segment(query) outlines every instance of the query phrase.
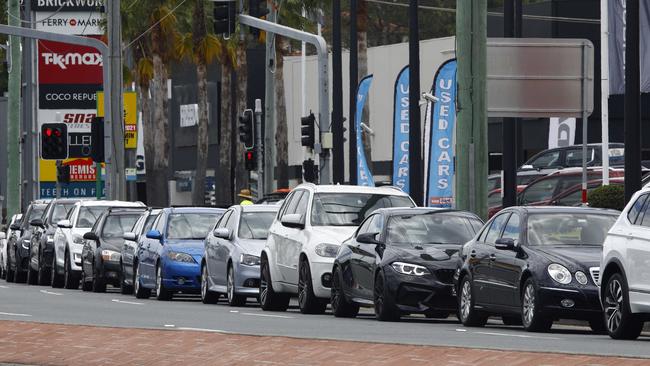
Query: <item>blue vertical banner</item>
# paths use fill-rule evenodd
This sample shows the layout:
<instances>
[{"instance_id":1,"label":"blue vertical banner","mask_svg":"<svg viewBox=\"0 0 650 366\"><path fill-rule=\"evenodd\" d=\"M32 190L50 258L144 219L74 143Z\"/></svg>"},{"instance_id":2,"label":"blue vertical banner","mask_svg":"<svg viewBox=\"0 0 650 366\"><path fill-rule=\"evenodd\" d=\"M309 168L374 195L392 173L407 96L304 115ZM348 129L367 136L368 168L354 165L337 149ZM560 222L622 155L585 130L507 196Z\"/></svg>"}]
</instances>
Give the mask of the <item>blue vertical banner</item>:
<instances>
[{"instance_id":1,"label":"blue vertical banner","mask_svg":"<svg viewBox=\"0 0 650 366\"><path fill-rule=\"evenodd\" d=\"M455 59L446 62L439 68L434 79L433 93L438 99L432 106L430 126L428 162L426 204L429 207L451 208L454 204L454 162L455 156L454 145L456 114L456 78L457 64Z\"/></svg>"},{"instance_id":2,"label":"blue vertical banner","mask_svg":"<svg viewBox=\"0 0 650 366\"><path fill-rule=\"evenodd\" d=\"M355 124L357 147L357 169L358 185L363 186L374 186L374 180L367 163L365 155L362 134L361 122L365 101L366 101L373 77L373 75L368 75L360 81L357 91L357 96Z\"/></svg>"},{"instance_id":3,"label":"blue vertical banner","mask_svg":"<svg viewBox=\"0 0 650 366\"><path fill-rule=\"evenodd\" d=\"M409 68L407 66L402 69L398 75L395 83L394 100L394 115L393 138L393 170L392 179L393 185L401 188L404 192L409 193L410 189L409 184L409 120Z\"/></svg>"}]
</instances>

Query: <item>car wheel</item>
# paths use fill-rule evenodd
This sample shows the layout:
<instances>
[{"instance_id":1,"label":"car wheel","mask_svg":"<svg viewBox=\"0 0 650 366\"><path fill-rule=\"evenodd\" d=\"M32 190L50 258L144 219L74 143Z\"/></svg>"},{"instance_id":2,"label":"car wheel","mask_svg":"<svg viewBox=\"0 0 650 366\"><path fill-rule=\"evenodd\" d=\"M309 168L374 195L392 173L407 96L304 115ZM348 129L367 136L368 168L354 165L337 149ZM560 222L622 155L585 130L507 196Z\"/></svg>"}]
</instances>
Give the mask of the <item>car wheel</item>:
<instances>
[{"instance_id":1,"label":"car wheel","mask_svg":"<svg viewBox=\"0 0 650 366\"><path fill-rule=\"evenodd\" d=\"M268 260L266 257L262 257L261 263L259 296L261 308L266 311L286 311L289 305L290 299L290 295L275 292L273 288Z\"/></svg>"},{"instance_id":2,"label":"car wheel","mask_svg":"<svg viewBox=\"0 0 650 366\"><path fill-rule=\"evenodd\" d=\"M392 298L387 292L384 274L381 270L376 274L373 290L373 295L375 314L377 319L381 321L399 321L401 317L401 314L398 308L396 307Z\"/></svg>"},{"instance_id":3,"label":"car wheel","mask_svg":"<svg viewBox=\"0 0 650 366\"><path fill-rule=\"evenodd\" d=\"M27 267L27 281L26 281L28 285L36 285L38 284L37 279L38 281L37 275L38 277L38 274L36 270L32 269L32 259L33 257L30 249L30 252Z\"/></svg>"},{"instance_id":4,"label":"car wheel","mask_svg":"<svg viewBox=\"0 0 650 366\"><path fill-rule=\"evenodd\" d=\"M487 323L488 317L487 315L475 309L475 302L473 294L473 289L471 280L468 275L462 278L460 289L461 288L458 298L459 306L458 315L460 320L463 325L471 327L483 327Z\"/></svg>"},{"instance_id":5,"label":"car wheel","mask_svg":"<svg viewBox=\"0 0 650 366\"><path fill-rule=\"evenodd\" d=\"M134 269L135 267L133 280L134 288L134 294L136 298L140 299L144 299L149 298L151 294L151 290L146 288L142 287L140 276L139 262L134 262Z\"/></svg>"},{"instance_id":6,"label":"car wheel","mask_svg":"<svg viewBox=\"0 0 650 366\"><path fill-rule=\"evenodd\" d=\"M244 306L246 303L246 297L239 295L235 293L235 276L232 264L229 264L227 272L227 299L229 305L235 307Z\"/></svg>"},{"instance_id":7,"label":"car wheel","mask_svg":"<svg viewBox=\"0 0 650 366\"><path fill-rule=\"evenodd\" d=\"M17 248L14 256L15 260L15 268L14 279L16 283L22 283L26 281L25 277L26 275L24 271L20 268L21 266L18 260L18 257Z\"/></svg>"},{"instance_id":8,"label":"car wheel","mask_svg":"<svg viewBox=\"0 0 650 366\"><path fill-rule=\"evenodd\" d=\"M50 285L50 281L51 277L50 272L49 274L48 269L45 265L45 259L42 252L40 250L39 252L39 259L38 274L37 281L39 286L45 286Z\"/></svg>"},{"instance_id":9,"label":"car wheel","mask_svg":"<svg viewBox=\"0 0 650 366\"><path fill-rule=\"evenodd\" d=\"M594 333L599 334L607 334L607 327L604 320L604 317L600 316L593 318L588 321L590 327Z\"/></svg>"},{"instance_id":10,"label":"car wheel","mask_svg":"<svg viewBox=\"0 0 650 366\"><path fill-rule=\"evenodd\" d=\"M11 261L10 257L8 257L7 264L6 276L5 279L7 283L11 283L15 282L15 269L14 271L11 267Z\"/></svg>"},{"instance_id":11,"label":"car wheel","mask_svg":"<svg viewBox=\"0 0 650 366\"><path fill-rule=\"evenodd\" d=\"M82 291L87 292L88 292L92 290L92 282L86 281L87 277L82 263L82 273L81 277Z\"/></svg>"},{"instance_id":12,"label":"car wheel","mask_svg":"<svg viewBox=\"0 0 650 366\"><path fill-rule=\"evenodd\" d=\"M331 302L332 311L335 317L339 317L352 318L356 317L359 311L359 304L348 301L343 291L341 275L339 268L335 267L333 272L331 293L330 304Z\"/></svg>"},{"instance_id":13,"label":"car wheel","mask_svg":"<svg viewBox=\"0 0 650 366\"><path fill-rule=\"evenodd\" d=\"M552 327L553 319L549 317L541 311L540 304L535 284L532 278L528 278L525 282L521 296L522 312L521 310L522 322L525 330L533 332L546 332Z\"/></svg>"},{"instance_id":14,"label":"car wheel","mask_svg":"<svg viewBox=\"0 0 650 366\"><path fill-rule=\"evenodd\" d=\"M159 263L156 268L156 296L157 300L167 301L172 299L172 292L164 288L162 273L162 267Z\"/></svg>"},{"instance_id":15,"label":"car wheel","mask_svg":"<svg viewBox=\"0 0 650 366\"><path fill-rule=\"evenodd\" d=\"M502 316L502 321L504 325L511 326L521 326L522 324L522 320L520 316L516 316L509 315L505 316Z\"/></svg>"},{"instance_id":16,"label":"car wheel","mask_svg":"<svg viewBox=\"0 0 650 366\"><path fill-rule=\"evenodd\" d=\"M313 285L311 277L311 273L309 264L307 260L303 259L300 263L299 268L298 291L298 302L301 313L306 314L320 314L324 313L327 305L327 302L316 297L313 291Z\"/></svg>"},{"instance_id":17,"label":"car wheel","mask_svg":"<svg viewBox=\"0 0 650 366\"><path fill-rule=\"evenodd\" d=\"M61 277L58 273L57 263L56 259L56 255L53 255L52 259L50 277L50 284L52 288L59 288L63 287L64 284Z\"/></svg>"},{"instance_id":18,"label":"car wheel","mask_svg":"<svg viewBox=\"0 0 650 366\"><path fill-rule=\"evenodd\" d=\"M123 263L120 263L120 271L121 269L120 276L120 293L124 295L128 295L133 293L133 286L131 285L126 284L125 277L125 271Z\"/></svg>"},{"instance_id":19,"label":"car wheel","mask_svg":"<svg viewBox=\"0 0 650 366\"><path fill-rule=\"evenodd\" d=\"M96 265L93 262L93 266L92 287L92 291L97 293L101 293L106 292L106 284L103 277L102 277L100 272Z\"/></svg>"},{"instance_id":20,"label":"car wheel","mask_svg":"<svg viewBox=\"0 0 650 366\"><path fill-rule=\"evenodd\" d=\"M207 265L203 264L201 271L201 299L204 304L215 304L219 301L220 294L209 290L208 274L207 269Z\"/></svg>"},{"instance_id":21,"label":"car wheel","mask_svg":"<svg viewBox=\"0 0 650 366\"><path fill-rule=\"evenodd\" d=\"M65 252L64 265L63 286L67 289L77 289L79 286L79 279L78 275L72 272L70 259L69 253L67 251ZM57 275L57 279L61 277ZM57 282L59 281L61 280L57 280ZM56 265L56 263L53 264Z\"/></svg>"},{"instance_id":22,"label":"car wheel","mask_svg":"<svg viewBox=\"0 0 650 366\"><path fill-rule=\"evenodd\" d=\"M629 294L626 281L621 274L615 273L607 280L603 302L604 314L604 319L608 333L612 339L625 339L629 340L638 338L643 328L643 321L633 314L631 312L629 304Z\"/></svg>"}]
</instances>

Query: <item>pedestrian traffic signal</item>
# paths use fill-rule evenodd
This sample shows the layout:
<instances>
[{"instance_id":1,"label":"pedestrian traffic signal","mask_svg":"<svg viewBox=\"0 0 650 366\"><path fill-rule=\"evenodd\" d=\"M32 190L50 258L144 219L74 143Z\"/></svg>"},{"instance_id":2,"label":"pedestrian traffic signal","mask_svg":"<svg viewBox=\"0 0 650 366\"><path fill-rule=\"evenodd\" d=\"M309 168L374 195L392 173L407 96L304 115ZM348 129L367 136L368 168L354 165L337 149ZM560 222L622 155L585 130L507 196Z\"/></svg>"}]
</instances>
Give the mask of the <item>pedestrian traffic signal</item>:
<instances>
[{"instance_id":1,"label":"pedestrian traffic signal","mask_svg":"<svg viewBox=\"0 0 650 366\"><path fill-rule=\"evenodd\" d=\"M305 117L301 117L301 145L313 149L315 144L315 117L313 113L310 113L310 115Z\"/></svg>"},{"instance_id":2,"label":"pedestrian traffic signal","mask_svg":"<svg viewBox=\"0 0 650 366\"><path fill-rule=\"evenodd\" d=\"M232 0L233 1L220 1L214 2L213 6L214 26L214 34L221 34L228 36L235 32L236 20L236 1Z\"/></svg>"},{"instance_id":3,"label":"pedestrian traffic signal","mask_svg":"<svg viewBox=\"0 0 650 366\"><path fill-rule=\"evenodd\" d=\"M303 161L303 181L305 182L316 183L318 178L318 175L317 168L315 165L314 160L310 159L306 159L308 160Z\"/></svg>"},{"instance_id":4,"label":"pedestrian traffic signal","mask_svg":"<svg viewBox=\"0 0 650 366\"><path fill-rule=\"evenodd\" d=\"M105 161L104 134L104 117L95 117L92 122L91 127L91 157L95 163L100 163Z\"/></svg>"},{"instance_id":5,"label":"pedestrian traffic signal","mask_svg":"<svg viewBox=\"0 0 650 366\"><path fill-rule=\"evenodd\" d=\"M244 152L245 168L248 171L254 171L257 169L257 165L256 154L254 150L248 150Z\"/></svg>"},{"instance_id":6,"label":"pedestrian traffic signal","mask_svg":"<svg viewBox=\"0 0 650 366\"><path fill-rule=\"evenodd\" d=\"M41 127L41 158L45 160L62 160L68 158L68 142L67 125L64 123L44 123Z\"/></svg>"},{"instance_id":7,"label":"pedestrian traffic signal","mask_svg":"<svg viewBox=\"0 0 650 366\"><path fill-rule=\"evenodd\" d=\"M239 118L239 124L238 128L240 141L243 143L246 149L254 149L254 132L253 115L253 111L247 108Z\"/></svg>"}]
</instances>

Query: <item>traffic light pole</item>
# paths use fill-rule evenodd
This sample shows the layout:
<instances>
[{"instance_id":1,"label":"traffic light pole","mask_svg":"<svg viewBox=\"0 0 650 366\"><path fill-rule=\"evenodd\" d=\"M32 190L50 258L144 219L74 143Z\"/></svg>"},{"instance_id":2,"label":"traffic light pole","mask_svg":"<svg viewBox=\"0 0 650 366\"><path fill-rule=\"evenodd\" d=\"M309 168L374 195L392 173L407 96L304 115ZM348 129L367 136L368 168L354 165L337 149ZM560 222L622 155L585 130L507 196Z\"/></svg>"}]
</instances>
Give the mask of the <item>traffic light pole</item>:
<instances>
[{"instance_id":1,"label":"traffic light pole","mask_svg":"<svg viewBox=\"0 0 650 366\"><path fill-rule=\"evenodd\" d=\"M257 187L258 200L263 198L265 193L264 184L264 153L262 133L262 104L260 99L255 99L255 107L254 111L255 119L255 126L254 130L255 134L255 144L257 164L257 171L258 175L257 182L258 182Z\"/></svg>"},{"instance_id":2,"label":"traffic light pole","mask_svg":"<svg viewBox=\"0 0 650 366\"><path fill-rule=\"evenodd\" d=\"M319 128L322 139L324 133L330 133L330 127L329 85L328 76L329 68L328 51L325 39L321 36L281 25L260 19L247 15L239 15L239 20L241 24L266 31L268 33L267 38L271 34L277 34L282 36L311 44L315 46L318 56L319 98ZM330 161L331 163L330 151L331 147L323 147L319 155L320 157L320 182L324 184L332 183Z\"/></svg>"},{"instance_id":3,"label":"traffic light pole","mask_svg":"<svg viewBox=\"0 0 650 366\"><path fill-rule=\"evenodd\" d=\"M8 50L11 63L11 67L8 78L8 127L6 132L8 137L7 140L8 148L6 153L8 154L7 169L7 218L10 219L15 214L20 213L20 190L21 186L20 181L21 173L19 160L20 127L21 81L21 53L20 40L16 37L10 37L10 50ZM8 21L12 24L20 25L20 4L19 0L10 0L8 3ZM15 27L17 30L22 28Z\"/></svg>"}]
</instances>

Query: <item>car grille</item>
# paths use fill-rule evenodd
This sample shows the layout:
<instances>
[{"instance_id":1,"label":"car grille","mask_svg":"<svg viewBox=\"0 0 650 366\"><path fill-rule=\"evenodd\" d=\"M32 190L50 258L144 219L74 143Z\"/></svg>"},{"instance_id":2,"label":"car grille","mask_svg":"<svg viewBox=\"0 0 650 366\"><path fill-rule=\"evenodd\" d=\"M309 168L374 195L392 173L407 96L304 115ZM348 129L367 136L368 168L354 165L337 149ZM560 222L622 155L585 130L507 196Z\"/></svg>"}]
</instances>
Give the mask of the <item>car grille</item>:
<instances>
[{"instance_id":1,"label":"car grille","mask_svg":"<svg viewBox=\"0 0 650 366\"><path fill-rule=\"evenodd\" d=\"M448 284L452 284L455 271L454 269L439 269L435 271L435 274L438 280L443 283Z\"/></svg>"},{"instance_id":2,"label":"car grille","mask_svg":"<svg viewBox=\"0 0 650 366\"><path fill-rule=\"evenodd\" d=\"M598 267L590 267L589 270L590 273L593 281L595 285L599 285L600 268Z\"/></svg>"}]
</instances>

